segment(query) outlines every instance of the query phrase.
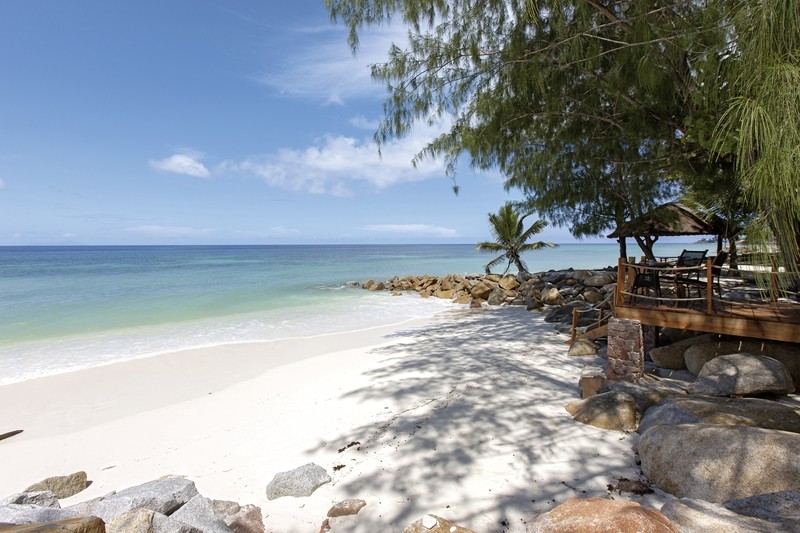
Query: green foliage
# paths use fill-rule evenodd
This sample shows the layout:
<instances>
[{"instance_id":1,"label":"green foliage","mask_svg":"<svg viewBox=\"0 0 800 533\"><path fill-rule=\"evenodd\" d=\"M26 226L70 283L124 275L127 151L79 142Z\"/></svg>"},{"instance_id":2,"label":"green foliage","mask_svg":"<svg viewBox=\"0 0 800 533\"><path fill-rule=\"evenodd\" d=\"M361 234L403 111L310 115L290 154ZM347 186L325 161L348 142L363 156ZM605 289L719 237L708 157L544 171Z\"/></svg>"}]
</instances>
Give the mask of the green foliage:
<instances>
[{"instance_id":1,"label":"green foliage","mask_svg":"<svg viewBox=\"0 0 800 533\"><path fill-rule=\"evenodd\" d=\"M434 122L447 115L453 126L416 156L444 158L453 177L459 158L466 155L475 169L499 169L507 178L506 184L527 194L527 207L570 229L577 236L597 235L651 211L656 205L692 189L700 197L708 183L732 193L742 214L751 209L771 227L787 257L800 257L800 195L797 170L800 166L800 68L800 4L795 0L615 0L325 0L333 19L349 26L351 47L357 50L359 29L399 18L409 27L408 46L393 46L385 63L373 66L373 77L386 85L385 118L375 135L379 144L406 134L419 120Z\"/></svg>"},{"instance_id":2,"label":"green foliage","mask_svg":"<svg viewBox=\"0 0 800 533\"><path fill-rule=\"evenodd\" d=\"M800 261L800 4L794 0L748 0L731 2L730 18L732 31L736 38L730 44L728 52L729 71L728 106L714 132L715 149L719 157L734 160L740 190L757 215L748 233L762 236L762 247L769 238L766 228L780 248L782 263L798 273Z\"/></svg>"},{"instance_id":3,"label":"green foliage","mask_svg":"<svg viewBox=\"0 0 800 533\"><path fill-rule=\"evenodd\" d=\"M526 272L527 268L521 257L522 252L537 250L546 247L557 247L554 243L540 241L532 243L527 242L535 235L541 232L547 225L547 221L537 220L526 231L524 227L524 219L533 213L528 212L522 213L511 203L505 203L496 214L490 212L488 216L491 234L495 241L486 241L476 244L476 250L480 252L504 252L488 263L485 267L486 274L490 274L492 268L506 259L508 261L504 274L508 271L512 264L516 266L519 272Z\"/></svg>"},{"instance_id":4,"label":"green foliage","mask_svg":"<svg viewBox=\"0 0 800 533\"><path fill-rule=\"evenodd\" d=\"M710 14L690 0L666 5L658 0L644 0L601 3L588 1L478 0L429 1L413 0L327 0L333 19L349 25L351 46L357 46L357 31L366 25L383 23L396 14L410 27L408 48L392 47L387 62L373 67L373 78L386 84L390 94L385 104L385 119L375 137L381 143L407 133L418 120L434 121L445 114L453 118L453 128L426 147L417 157L444 157L452 174L461 155L467 153L474 168L499 169L507 176L507 187L517 187L529 196L529 205L559 224L568 224L576 236L597 235L673 196L678 179L686 172L686 147L678 135L691 104L690 95L712 42L721 39L720 32L697 33L697 24Z\"/></svg>"}]
</instances>

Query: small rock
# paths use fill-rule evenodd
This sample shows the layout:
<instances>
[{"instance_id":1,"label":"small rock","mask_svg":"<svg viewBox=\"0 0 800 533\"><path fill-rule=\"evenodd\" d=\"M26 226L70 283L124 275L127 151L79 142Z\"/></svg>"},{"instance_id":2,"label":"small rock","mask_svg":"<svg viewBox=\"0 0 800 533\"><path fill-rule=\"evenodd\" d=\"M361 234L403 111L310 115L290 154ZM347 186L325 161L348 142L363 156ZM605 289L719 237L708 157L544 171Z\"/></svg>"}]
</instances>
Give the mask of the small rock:
<instances>
[{"instance_id":1,"label":"small rock","mask_svg":"<svg viewBox=\"0 0 800 533\"><path fill-rule=\"evenodd\" d=\"M266 529L263 521L262 510L258 507L250 504L242 506L235 502L220 500L212 500L213 512L226 523L234 533L263 533Z\"/></svg>"},{"instance_id":2,"label":"small rock","mask_svg":"<svg viewBox=\"0 0 800 533\"><path fill-rule=\"evenodd\" d=\"M51 477L34 484L24 490L24 492L45 491L51 491L58 499L70 497L84 490L87 485L87 474L83 470L69 475Z\"/></svg>"},{"instance_id":3,"label":"small rock","mask_svg":"<svg viewBox=\"0 0 800 533\"><path fill-rule=\"evenodd\" d=\"M603 429L614 430L632 430L636 428L637 413L635 399L627 394L613 391L591 396L583 400L569 403L564 407L573 416L574 420Z\"/></svg>"},{"instance_id":4,"label":"small rock","mask_svg":"<svg viewBox=\"0 0 800 533\"><path fill-rule=\"evenodd\" d=\"M686 366L684 354L688 346L674 344L669 346L657 347L651 350L649 355L652 360L661 368L676 370L685 370Z\"/></svg>"},{"instance_id":5,"label":"small rock","mask_svg":"<svg viewBox=\"0 0 800 533\"><path fill-rule=\"evenodd\" d=\"M559 291L556 287L552 286L548 287L545 287L542 291L541 297L540 298L543 303L547 305L554 305L558 304L563 303L564 299L563 295Z\"/></svg>"},{"instance_id":6,"label":"small rock","mask_svg":"<svg viewBox=\"0 0 800 533\"><path fill-rule=\"evenodd\" d=\"M493 306L497 306L503 304L505 301L505 293L501 287L497 286L489 295L487 299L487 304Z\"/></svg>"},{"instance_id":7,"label":"small rock","mask_svg":"<svg viewBox=\"0 0 800 533\"><path fill-rule=\"evenodd\" d=\"M620 477L615 485L609 485L608 487L610 491L616 490L619 494L626 493L630 493L640 495L653 493L654 491L647 483L637 480L632 480L622 477Z\"/></svg>"},{"instance_id":8,"label":"small rock","mask_svg":"<svg viewBox=\"0 0 800 533\"><path fill-rule=\"evenodd\" d=\"M290 471L281 472L276 475L267 487L266 491L268 499L271 500L286 496L301 497L305 497L309 496L319 487L331 481L325 469L313 463L309 463Z\"/></svg>"},{"instance_id":9,"label":"small rock","mask_svg":"<svg viewBox=\"0 0 800 533\"><path fill-rule=\"evenodd\" d=\"M595 274L590 277L583 280L583 284L588 287L603 287L612 283L616 282L616 276L612 273L605 272Z\"/></svg>"},{"instance_id":10,"label":"small rock","mask_svg":"<svg viewBox=\"0 0 800 533\"><path fill-rule=\"evenodd\" d=\"M590 340L583 339L579 339L573 342L568 352L568 356L596 356L599 348L597 344Z\"/></svg>"},{"instance_id":11,"label":"small rock","mask_svg":"<svg viewBox=\"0 0 800 533\"><path fill-rule=\"evenodd\" d=\"M81 517L81 514L69 509L45 507L29 504L11 504L0 506L0 523L25 524L66 520Z\"/></svg>"},{"instance_id":12,"label":"small rock","mask_svg":"<svg viewBox=\"0 0 800 533\"><path fill-rule=\"evenodd\" d=\"M25 492L12 495L4 499L0 500L0 506L11 504L28 504L42 507L57 508L61 507L58 499L51 491L35 491L33 492Z\"/></svg>"},{"instance_id":13,"label":"small rock","mask_svg":"<svg viewBox=\"0 0 800 533\"><path fill-rule=\"evenodd\" d=\"M609 383L608 388L611 391L622 392L628 394L633 397L636 403L638 412L641 416L649 409L661 402L666 398L676 396L681 397L686 396L685 389L680 386L666 380L654 380L648 376L644 376L639 382L617 381L613 381Z\"/></svg>"},{"instance_id":14,"label":"small rock","mask_svg":"<svg viewBox=\"0 0 800 533\"><path fill-rule=\"evenodd\" d=\"M405 529L403 533L474 533L473 531L460 526L450 521L436 515L429 514L421 519L414 522Z\"/></svg>"},{"instance_id":15,"label":"small rock","mask_svg":"<svg viewBox=\"0 0 800 533\"><path fill-rule=\"evenodd\" d=\"M331 517L348 516L358 514L362 508L366 506L366 501L359 499L346 499L332 506L327 513L327 517Z\"/></svg>"},{"instance_id":16,"label":"small rock","mask_svg":"<svg viewBox=\"0 0 800 533\"><path fill-rule=\"evenodd\" d=\"M196 528L167 516L144 508L137 508L119 515L110 520L106 525L106 533L202 533Z\"/></svg>"},{"instance_id":17,"label":"small rock","mask_svg":"<svg viewBox=\"0 0 800 533\"><path fill-rule=\"evenodd\" d=\"M205 533L231 533L231 529L227 525L215 512L211 500L198 494L169 516L173 519L189 525Z\"/></svg>"}]
</instances>

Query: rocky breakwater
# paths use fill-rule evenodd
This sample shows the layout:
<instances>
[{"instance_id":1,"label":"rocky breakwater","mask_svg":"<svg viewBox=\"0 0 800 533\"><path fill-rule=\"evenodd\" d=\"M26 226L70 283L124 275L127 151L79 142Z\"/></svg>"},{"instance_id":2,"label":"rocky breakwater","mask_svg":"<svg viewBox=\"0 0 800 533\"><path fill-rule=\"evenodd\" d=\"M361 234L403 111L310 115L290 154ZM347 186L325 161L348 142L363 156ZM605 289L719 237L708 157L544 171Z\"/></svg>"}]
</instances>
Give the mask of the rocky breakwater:
<instances>
[{"instance_id":1,"label":"rocky breakwater","mask_svg":"<svg viewBox=\"0 0 800 533\"><path fill-rule=\"evenodd\" d=\"M417 276L396 277L385 281L368 280L359 285L366 290L377 291L387 290L397 295L409 292L417 292L420 296L446 299L473 307L509 305L524 305L529 310L543 310L546 314L545 319L549 322L562 323L566 329L571 326L573 307L585 312L594 307L595 313L582 313L579 326L585 327L594 322L601 307L611 308L607 300L613 295L616 281L616 273L612 267L600 270L578 270L570 269L535 273L473 275Z\"/></svg>"}]
</instances>

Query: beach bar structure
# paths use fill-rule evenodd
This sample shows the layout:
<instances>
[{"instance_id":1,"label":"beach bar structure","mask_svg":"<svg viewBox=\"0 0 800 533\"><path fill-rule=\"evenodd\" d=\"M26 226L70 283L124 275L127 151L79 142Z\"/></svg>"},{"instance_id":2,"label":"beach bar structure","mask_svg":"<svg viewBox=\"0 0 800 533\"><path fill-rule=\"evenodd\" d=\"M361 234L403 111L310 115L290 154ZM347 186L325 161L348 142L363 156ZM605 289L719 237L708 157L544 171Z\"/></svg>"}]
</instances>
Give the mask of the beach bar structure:
<instances>
[{"instance_id":1,"label":"beach bar structure","mask_svg":"<svg viewBox=\"0 0 800 533\"><path fill-rule=\"evenodd\" d=\"M638 237L649 238L654 242L660 237L665 237L699 235L715 235L717 252L722 251L724 235L736 233L736 231L729 231L727 221L716 215L708 217L702 217L693 210L677 202L669 202L654 209L652 213L644 217L620 224L615 231L608 235L608 238L621 239L630 237L634 238Z\"/></svg>"},{"instance_id":2,"label":"beach bar structure","mask_svg":"<svg viewBox=\"0 0 800 533\"><path fill-rule=\"evenodd\" d=\"M728 253L722 250L723 236L735 234L723 219L704 220L691 210L677 203L670 203L660 207L662 214L620 225L610 238L646 236L652 243L660 236L695 235L717 235L716 256L706 257L707 250L684 250L680 258L619 259L616 288L611 302L613 313L606 315L600 307L600 319L581 333L576 333L580 314L591 310L573 310L572 340L608 337L608 356L607 379L637 381L644 373L644 361L656 342L658 328L662 327L800 344L800 295L789 291L791 275L778 269L773 265L757 267L759 282L745 280L740 276L725 276L724 264Z\"/></svg>"},{"instance_id":3,"label":"beach bar structure","mask_svg":"<svg viewBox=\"0 0 800 533\"><path fill-rule=\"evenodd\" d=\"M612 298L613 314L604 316L602 310L598 321L581 334L577 334L578 317L583 311L573 309L572 343L577 339L608 338L608 364L604 375L582 375L580 384L583 395L588 389L609 380L637 381L644 375L644 363L649 353L656 345L658 328L662 327L800 344L800 297L786 290L779 277L786 274L772 271L766 274L770 282L758 284L744 281L740 278L720 279L723 270L715 267L714 258L708 258L699 265L692 267L678 267L668 263L656 264L619 259L616 288ZM721 290L722 286L729 291L723 298ZM647 283L639 283L643 276Z\"/></svg>"},{"instance_id":4,"label":"beach bar structure","mask_svg":"<svg viewBox=\"0 0 800 533\"><path fill-rule=\"evenodd\" d=\"M786 274L773 271L763 273L767 281L761 285L742 282L740 278L720 279L723 270L714 266L714 258L708 258L696 267L677 267L666 264L643 265L620 259L618 266L618 280L614 303L614 318L636 320L645 325L682 329L769 340L800 343L800 300L783 288L780 277ZM647 285L637 284L637 278L645 277L648 281ZM735 286L727 285L735 281Z\"/></svg>"}]
</instances>

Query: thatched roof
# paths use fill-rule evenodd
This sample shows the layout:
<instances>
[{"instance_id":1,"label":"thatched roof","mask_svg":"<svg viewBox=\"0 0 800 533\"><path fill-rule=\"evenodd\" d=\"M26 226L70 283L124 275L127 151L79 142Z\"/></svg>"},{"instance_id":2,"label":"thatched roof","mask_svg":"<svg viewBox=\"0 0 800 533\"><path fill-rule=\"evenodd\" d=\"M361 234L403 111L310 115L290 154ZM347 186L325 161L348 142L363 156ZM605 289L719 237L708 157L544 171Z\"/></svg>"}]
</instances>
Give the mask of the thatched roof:
<instances>
[{"instance_id":1,"label":"thatched roof","mask_svg":"<svg viewBox=\"0 0 800 533\"><path fill-rule=\"evenodd\" d=\"M629 221L622 224L612 233L608 235L609 238L630 237L637 235L666 236L702 235L718 235L723 234L726 226L725 220L715 215L710 222L702 219L696 212L681 204L674 202L670 202L656 208L651 215L634 221Z\"/></svg>"}]
</instances>

